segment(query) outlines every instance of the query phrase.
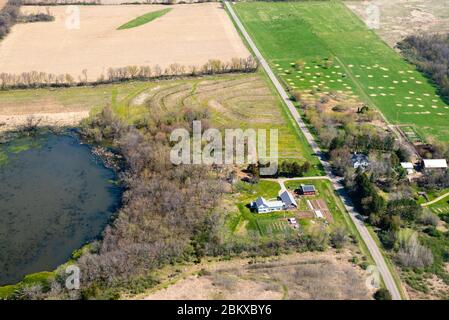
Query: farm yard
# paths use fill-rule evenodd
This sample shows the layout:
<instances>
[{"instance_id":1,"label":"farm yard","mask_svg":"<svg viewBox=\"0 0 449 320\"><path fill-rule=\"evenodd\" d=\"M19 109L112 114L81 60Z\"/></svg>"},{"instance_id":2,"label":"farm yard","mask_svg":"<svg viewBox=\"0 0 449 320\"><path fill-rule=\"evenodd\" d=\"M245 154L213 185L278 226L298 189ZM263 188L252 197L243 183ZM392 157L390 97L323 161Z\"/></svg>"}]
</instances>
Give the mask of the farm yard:
<instances>
[{"instance_id":1,"label":"farm yard","mask_svg":"<svg viewBox=\"0 0 449 320\"><path fill-rule=\"evenodd\" d=\"M164 6L159 5L87 6L79 6L79 27L76 22L77 13L69 10L67 6L50 6L50 13L55 16L55 21L23 24L16 24L9 35L0 42L0 70L4 73L17 74L34 71L57 75L69 74L77 81L95 81L103 77L108 77L108 68L119 68L132 65L154 67L158 65L162 70L175 63L187 67L194 65L200 67L211 59L218 59L226 63L235 58L247 58L249 53L229 19L219 3ZM147 23L127 29L116 30L121 26L145 14L169 8L173 9ZM27 14L43 11L42 6L23 6L22 11Z\"/></svg>"},{"instance_id":2,"label":"farm yard","mask_svg":"<svg viewBox=\"0 0 449 320\"><path fill-rule=\"evenodd\" d=\"M268 200L272 200L276 199L281 188L278 182L269 180L262 180L255 184L244 182L239 182L236 188L236 193L232 199L238 199L237 206L238 211L234 210L228 217L227 226L233 237L250 238L255 236L264 239L271 239L273 238L292 235L298 232L303 232L313 226L326 225L334 225L347 226L351 229L350 224L347 219L344 207L335 193L331 183L326 179L316 179L310 180L307 179L298 181L286 181L285 185L291 194L293 194L298 205L296 209L267 213L256 213L251 211L248 205L258 197L261 196ZM299 189L302 184L309 184L314 185L317 191L316 195L306 196L295 194L295 190ZM295 230L288 220L290 218L296 218L299 224L299 228ZM315 211L320 210L323 215L323 219L317 219ZM230 203L228 211L232 212L233 201L229 201Z\"/></svg>"},{"instance_id":3,"label":"farm yard","mask_svg":"<svg viewBox=\"0 0 449 320\"><path fill-rule=\"evenodd\" d=\"M449 140L449 129L447 125L449 118L449 108L426 78L388 46L343 4L339 2L309 2L271 3L236 3L234 8L258 47L273 69L291 91L300 91L308 94L316 92L339 91L360 99L370 106L377 107L391 124L400 124L412 127L416 134L424 139L431 137L443 140ZM340 16L338 20L332 19L336 16Z\"/></svg>"}]
</instances>

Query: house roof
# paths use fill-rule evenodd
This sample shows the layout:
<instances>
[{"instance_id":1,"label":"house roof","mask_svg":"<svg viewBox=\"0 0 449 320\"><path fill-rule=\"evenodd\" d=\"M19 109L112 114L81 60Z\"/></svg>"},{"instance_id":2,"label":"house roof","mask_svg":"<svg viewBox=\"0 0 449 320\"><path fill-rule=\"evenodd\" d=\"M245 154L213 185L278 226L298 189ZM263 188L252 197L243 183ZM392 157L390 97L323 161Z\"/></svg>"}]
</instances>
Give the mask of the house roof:
<instances>
[{"instance_id":1,"label":"house roof","mask_svg":"<svg viewBox=\"0 0 449 320\"><path fill-rule=\"evenodd\" d=\"M285 191L281 193L280 198L286 206L295 205L293 206L297 207L297 204L294 198L291 193L286 190Z\"/></svg>"},{"instance_id":2,"label":"house roof","mask_svg":"<svg viewBox=\"0 0 449 320\"><path fill-rule=\"evenodd\" d=\"M448 168L448 167L446 159L425 159L423 160L424 164L424 167L427 168Z\"/></svg>"},{"instance_id":3,"label":"house roof","mask_svg":"<svg viewBox=\"0 0 449 320\"><path fill-rule=\"evenodd\" d=\"M314 185L301 185L302 191L305 192L315 192L316 190Z\"/></svg>"},{"instance_id":4,"label":"house roof","mask_svg":"<svg viewBox=\"0 0 449 320\"><path fill-rule=\"evenodd\" d=\"M413 163L409 162L401 162L401 164L402 168L407 169L414 169L414 167Z\"/></svg>"},{"instance_id":5,"label":"house roof","mask_svg":"<svg viewBox=\"0 0 449 320\"><path fill-rule=\"evenodd\" d=\"M368 158L369 157L364 154L360 153L354 153L351 157L351 161L353 165L353 167L357 169L359 167L368 167L370 163Z\"/></svg>"},{"instance_id":6,"label":"house roof","mask_svg":"<svg viewBox=\"0 0 449 320\"><path fill-rule=\"evenodd\" d=\"M262 197L258 197L255 202L255 203L257 207L264 206L268 206L268 204L266 200Z\"/></svg>"},{"instance_id":7,"label":"house roof","mask_svg":"<svg viewBox=\"0 0 449 320\"><path fill-rule=\"evenodd\" d=\"M268 201L264 198L262 197L258 197L255 202L257 207L265 206L266 207L281 207L283 206L283 202L281 201Z\"/></svg>"}]
</instances>

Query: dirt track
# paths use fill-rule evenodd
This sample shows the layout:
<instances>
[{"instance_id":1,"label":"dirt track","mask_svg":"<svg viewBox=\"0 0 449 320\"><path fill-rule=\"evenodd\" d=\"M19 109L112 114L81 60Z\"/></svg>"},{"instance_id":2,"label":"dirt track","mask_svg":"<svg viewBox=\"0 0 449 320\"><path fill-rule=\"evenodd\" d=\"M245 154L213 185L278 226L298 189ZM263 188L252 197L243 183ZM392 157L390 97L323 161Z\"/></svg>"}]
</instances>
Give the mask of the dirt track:
<instances>
[{"instance_id":1,"label":"dirt track","mask_svg":"<svg viewBox=\"0 0 449 320\"><path fill-rule=\"evenodd\" d=\"M230 60L234 57L246 58L249 53L229 19L219 3L207 3L203 4L179 5L169 6L174 9L162 17L139 27L123 30L115 30L121 25L142 14L168 7L159 5L93 6L76 6L79 10L79 29L72 29L77 24L70 24L70 18L77 15L67 6L59 6L49 7L50 12L55 16L55 21L15 25L9 36L0 43L0 68L2 72L17 74L23 72L36 71L57 74L71 74L77 80L82 76L82 70L86 68L88 80L95 81L102 75L107 76L108 67L123 67L129 65L142 65L153 66L158 64L163 68L173 63L184 65L202 65L210 59ZM45 11L45 7L33 7L25 6L23 12Z\"/></svg>"}]
</instances>

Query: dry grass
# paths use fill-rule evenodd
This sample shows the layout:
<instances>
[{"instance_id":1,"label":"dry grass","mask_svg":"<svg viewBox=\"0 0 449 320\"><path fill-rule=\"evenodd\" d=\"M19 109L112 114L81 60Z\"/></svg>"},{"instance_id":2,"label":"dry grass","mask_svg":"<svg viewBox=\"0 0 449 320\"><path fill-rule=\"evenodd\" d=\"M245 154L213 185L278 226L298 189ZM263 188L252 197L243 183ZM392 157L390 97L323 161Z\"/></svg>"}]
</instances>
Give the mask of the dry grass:
<instances>
[{"instance_id":1,"label":"dry grass","mask_svg":"<svg viewBox=\"0 0 449 320\"><path fill-rule=\"evenodd\" d=\"M329 251L324 253L309 253L295 254L274 258L260 259L251 262L241 259L224 262L218 262L201 266L205 271L202 276L192 275L185 278L168 287L144 296L144 299L286 299L370 299L372 293L365 285L366 274L361 269L352 265L348 261L351 256L349 251L338 253L334 251Z\"/></svg>"},{"instance_id":2,"label":"dry grass","mask_svg":"<svg viewBox=\"0 0 449 320\"><path fill-rule=\"evenodd\" d=\"M380 10L380 29L376 31L391 47L395 46L397 42L409 35L417 34L423 31L430 32L449 32L449 14L446 1L436 0L374 0L372 1L345 1L346 5L358 15L363 20L367 20L367 8L369 4L374 4L378 6Z\"/></svg>"},{"instance_id":3,"label":"dry grass","mask_svg":"<svg viewBox=\"0 0 449 320\"><path fill-rule=\"evenodd\" d=\"M80 13L80 29L68 29L66 23L71 15L66 6L53 6L48 8L56 21L15 25L9 36L0 43L0 72L16 74L33 71L55 74L70 74L77 80L84 79L83 70L87 70L87 79L94 82L103 74L106 78L108 68L113 67L117 68L132 65L141 65L167 67L175 62L186 66L194 65L201 66L210 59L219 59L226 62L235 57L240 58L248 57L249 53L222 7L220 3L207 3L203 4L181 5L169 6L174 9L162 17L133 29L115 30L120 26L145 13L159 10L168 6L155 5L97 6L78 6ZM42 7L25 6L21 10L26 13L43 11Z\"/></svg>"}]
</instances>

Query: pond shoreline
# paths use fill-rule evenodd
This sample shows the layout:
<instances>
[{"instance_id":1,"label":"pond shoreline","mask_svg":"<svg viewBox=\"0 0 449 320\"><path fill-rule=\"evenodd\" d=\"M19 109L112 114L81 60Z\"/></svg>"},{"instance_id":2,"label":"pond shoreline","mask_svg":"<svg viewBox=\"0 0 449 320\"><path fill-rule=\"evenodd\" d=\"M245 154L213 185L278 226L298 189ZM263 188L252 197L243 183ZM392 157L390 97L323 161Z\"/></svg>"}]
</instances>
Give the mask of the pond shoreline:
<instances>
[{"instance_id":1,"label":"pond shoreline","mask_svg":"<svg viewBox=\"0 0 449 320\"><path fill-rule=\"evenodd\" d=\"M101 239L105 228L110 225L116 218L119 211L123 204L122 199L124 188L120 181L120 175L123 163L121 155L114 150L98 145L86 139L78 128L58 128L46 127L44 128L39 128L30 132L26 131L8 131L0 133L0 148L5 145L21 138L42 135L68 136L75 139L79 146L87 146L90 154L94 157L94 161L99 165L113 172L114 179L107 183L112 183L113 187L120 191L115 196L113 210L104 226L99 231L97 236L73 250L69 259L55 268L50 272L43 270L23 276L21 280L11 285L5 284L0 286L0 299L6 297L1 294L6 290L10 292L11 287L20 286L24 280L36 277L42 281L40 274L46 274L50 277L60 267L71 261L74 257L75 252L82 250L91 243ZM75 228L80 226L74 225ZM27 151L26 148L22 151ZM0 162L0 169L2 165Z\"/></svg>"}]
</instances>

